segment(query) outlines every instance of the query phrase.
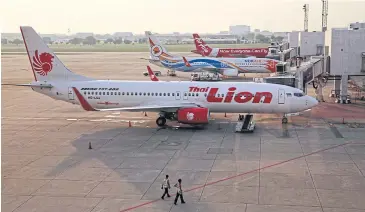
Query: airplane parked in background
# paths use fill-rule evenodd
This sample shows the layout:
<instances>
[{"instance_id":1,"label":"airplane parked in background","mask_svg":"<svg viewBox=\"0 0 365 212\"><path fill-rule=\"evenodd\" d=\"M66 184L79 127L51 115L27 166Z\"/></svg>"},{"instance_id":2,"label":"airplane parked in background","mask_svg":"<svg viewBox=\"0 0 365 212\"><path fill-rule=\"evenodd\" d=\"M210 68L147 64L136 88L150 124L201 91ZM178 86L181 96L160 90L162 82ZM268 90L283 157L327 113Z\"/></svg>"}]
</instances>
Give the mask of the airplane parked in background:
<instances>
[{"instance_id":1,"label":"airplane parked in background","mask_svg":"<svg viewBox=\"0 0 365 212\"><path fill-rule=\"evenodd\" d=\"M270 49L266 48L212 48L207 45L200 37L197 33L193 34L194 41L196 48L196 50L192 50L193 53L199 54L203 56L210 57L234 57L243 58L250 57L265 58L268 54Z\"/></svg>"},{"instance_id":2,"label":"airplane parked in background","mask_svg":"<svg viewBox=\"0 0 365 212\"><path fill-rule=\"evenodd\" d=\"M281 62L273 59L263 58L223 58L195 57L186 57L173 55L167 52L167 51L159 42L151 32L145 32L148 39L150 47L150 55L154 65L158 61L163 67L177 71L188 72L208 72L219 73L225 76L238 76L239 73L276 73L276 65Z\"/></svg>"},{"instance_id":3,"label":"airplane parked in background","mask_svg":"<svg viewBox=\"0 0 365 212\"><path fill-rule=\"evenodd\" d=\"M284 114L304 111L318 104L315 98L305 95L301 90L284 85L260 83L234 82L223 82L219 83L209 82L172 81L168 82L107 80L98 80L76 74L70 71L44 42L32 27L22 26L20 28L33 72L35 81L21 86L28 86L37 92L58 100L80 105L85 111L129 111L134 112L151 111L160 113L155 123L159 126L165 126L167 119L175 120L181 123L193 125L204 125L209 123L209 116L211 112L222 113L280 113ZM282 122L287 123L285 115Z\"/></svg>"}]
</instances>

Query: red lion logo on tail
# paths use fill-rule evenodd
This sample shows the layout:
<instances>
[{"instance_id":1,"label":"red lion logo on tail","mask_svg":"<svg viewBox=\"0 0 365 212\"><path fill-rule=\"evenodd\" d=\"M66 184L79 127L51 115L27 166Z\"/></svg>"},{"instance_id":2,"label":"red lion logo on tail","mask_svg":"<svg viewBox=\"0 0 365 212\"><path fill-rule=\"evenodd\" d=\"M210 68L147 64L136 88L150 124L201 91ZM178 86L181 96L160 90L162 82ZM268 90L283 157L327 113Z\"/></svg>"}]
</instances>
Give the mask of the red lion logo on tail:
<instances>
[{"instance_id":1,"label":"red lion logo on tail","mask_svg":"<svg viewBox=\"0 0 365 212\"><path fill-rule=\"evenodd\" d=\"M44 52L39 55L38 54L38 49L37 51L36 49L35 54L33 57L33 64L32 62L35 71L39 74L43 76L46 76L52 70L53 66L52 61L54 57L54 56L49 53Z\"/></svg>"}]
</instances>

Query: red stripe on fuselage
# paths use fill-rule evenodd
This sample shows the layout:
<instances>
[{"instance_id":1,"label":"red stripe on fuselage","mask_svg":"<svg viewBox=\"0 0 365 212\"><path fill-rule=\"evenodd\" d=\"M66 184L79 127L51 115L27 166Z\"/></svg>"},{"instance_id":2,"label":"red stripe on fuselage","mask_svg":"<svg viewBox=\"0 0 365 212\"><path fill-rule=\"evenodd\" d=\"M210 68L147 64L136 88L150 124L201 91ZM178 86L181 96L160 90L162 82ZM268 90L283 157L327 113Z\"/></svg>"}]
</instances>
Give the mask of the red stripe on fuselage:
<instances>
[{"instance_id":1,"label":"red stripe on fuselage","mask_svg":"<svg viewBox=\"0 0 365 212\"><path fill-rule=\"evenodd\" d=\"M96 111L86 100L78 90L74 87L73 88L73 89L80 103L84 110L89 111Z\"/></svg>"}]
</instances>

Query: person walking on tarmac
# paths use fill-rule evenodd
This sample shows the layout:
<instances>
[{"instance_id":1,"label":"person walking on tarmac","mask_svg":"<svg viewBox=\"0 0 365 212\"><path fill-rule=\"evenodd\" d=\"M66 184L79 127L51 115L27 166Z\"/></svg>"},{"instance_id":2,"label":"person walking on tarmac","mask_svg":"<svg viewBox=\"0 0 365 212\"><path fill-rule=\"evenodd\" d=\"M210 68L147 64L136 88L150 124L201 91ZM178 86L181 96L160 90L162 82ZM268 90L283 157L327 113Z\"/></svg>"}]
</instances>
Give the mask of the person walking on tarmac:
<instances>
[{"instance_id":1,"label":"person walking on tarmac","mask_svg":"<svg viewBox=\"0 0 365 212\"><path fill-rule=\"evenodd\" d=\"M175 206L176 205L179 197L180 197L181 203L184 204L185 202L183 196L181 182L183 180L179 179L178 178L178 183L177 183L173 186L177 188L177 192L174 202Z\"/></svg>"},{"instance_id":2,"label":"person walking on tarmac","mask_svg":"<svg viewBox=\"0 0 365 212\"><path fill-rule=\"evenodd\" d=\"M170 183L168 177L169 179L169 175L166 175L166 177L163 182L161 188L162 189L164 189L164 192L161 198L164 199L164 198L167 193L167 197L170 197L170 194L168 193L168 189L172 188L170 187Z\"/></svg>"}]
</instances>

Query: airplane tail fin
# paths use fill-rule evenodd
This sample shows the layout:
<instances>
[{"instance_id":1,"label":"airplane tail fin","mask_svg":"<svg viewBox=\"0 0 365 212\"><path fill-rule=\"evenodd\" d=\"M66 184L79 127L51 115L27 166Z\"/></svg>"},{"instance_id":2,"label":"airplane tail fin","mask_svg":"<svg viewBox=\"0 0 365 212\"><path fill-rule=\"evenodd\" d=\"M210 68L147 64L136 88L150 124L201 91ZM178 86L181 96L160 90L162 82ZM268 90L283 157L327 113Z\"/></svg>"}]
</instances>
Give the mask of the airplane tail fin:
<instances>
[{"instance_id":1,"label":"airplane tail fin","mask_svg":"<svg viewBox=\"0 0 365 212\"><path fill-rule=\"evenodd\" d=\"M184 61L186 67L191 67L191 65L185 57L183 57L183 61Z\"/></svg>"},{"instance_id":2,"label":"airplane tail fin","mask_svg":"<svg viewBox=\"0 0 365 212\"><path fill-rule=\"evenodd\" d=\"M45 44L40 36L36 32L32 27L28 26L21 26L20 29L24 42L33 72L35 81L82 81L91 80L91 79L74 73L67 69L64 65L49 47Z\"/></svg>"},{"instance_id":3,"label":"airplane tail fin","mask_svg":"<svg viewBox=\"0 0 365 212\"><path fill-rule=\"evenodd\" d=\"M165 48L153 34L149 31L145 31L145 34L148 39L149 44L150 56L153 59L158 59L162 57L165 58L174 58L174 56L168 53L168 52Z\"/></svg>"},{"instance_id":4,"label":"airplane tail fin","mask_svg":"<svg viewBox=\"0 0 365 212\"><path fill-rule=\"evenodd\" d=\"M150 77L151 80L154 81L159 81L159 80L154 73L150 67L151 66L147 66L148 73Z\"/></svg>"},{"instance_id":5,"label":"airplane tail fin","mask_svg":"<svg viewBox=\"0 0 365 212\"><path fill-rule=\"evenodd\" d=\"M204 56L209 56L210 52L211 54L212 48L209 47L200 37L197 33L194 33L193 36L195 45L198 53Z\"/></svg>"}]
</instances>

